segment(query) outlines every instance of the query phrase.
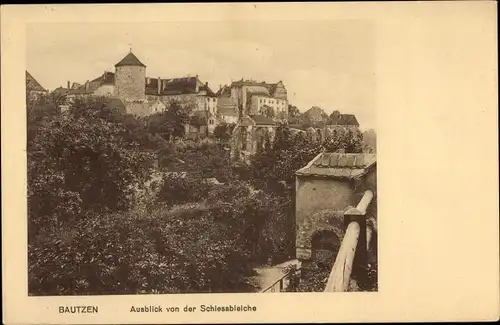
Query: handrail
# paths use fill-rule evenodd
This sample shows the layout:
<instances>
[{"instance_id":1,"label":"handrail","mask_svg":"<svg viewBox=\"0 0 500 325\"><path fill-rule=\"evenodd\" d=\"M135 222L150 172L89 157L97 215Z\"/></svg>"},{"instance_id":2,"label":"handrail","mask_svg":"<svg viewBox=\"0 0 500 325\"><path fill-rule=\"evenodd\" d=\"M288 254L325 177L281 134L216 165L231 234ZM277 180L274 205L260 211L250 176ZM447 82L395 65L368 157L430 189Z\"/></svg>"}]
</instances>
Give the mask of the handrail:
<instances>
[{"instance_id":1,"label":"handrail","mask_svg":"<svg viewBox=\"0 0 500 325\"><path fill-rule=\"evenodd\" d=\"M324 292L342 292L348 290L350 280L355 256L359 238L360 238L361 226L358 220L351 220L348 225L335 261L330 274ZM349 209L345 212L344 216L359 216L364 217L366 214L366 210L373 197L374 193L370 190L366 190L362 198L356 208ZM367 242L365 249L369 246L369 237L371 240L371 233L366 235Z\"/></svg>"},{"instance_id":2,"label":"handrail","mask_svg":"<svg viewBox=\"0 0 500 325\"><path fill-rule=\"evenodd\" d=\"M288 277L298 270L299 269L291 269L278 279L270 285L260 291L261 293L272 292L276 292L275 290L269 291L272 289L279 283L279 290L278 292L280 292L284 289L284 285L283 280L287 277Z\"/></svg>"}]
</instances>

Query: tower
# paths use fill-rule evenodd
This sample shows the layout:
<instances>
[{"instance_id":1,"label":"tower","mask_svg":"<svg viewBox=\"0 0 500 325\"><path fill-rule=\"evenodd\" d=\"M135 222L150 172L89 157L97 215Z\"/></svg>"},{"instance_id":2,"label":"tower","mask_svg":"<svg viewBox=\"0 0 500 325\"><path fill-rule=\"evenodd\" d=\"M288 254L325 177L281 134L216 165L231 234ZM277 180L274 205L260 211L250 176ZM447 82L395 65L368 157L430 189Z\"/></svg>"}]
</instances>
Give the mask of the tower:
<instances>
[{"instance_id":1,"label":"tower","mask_svg":"<svg viewBox=\"0 0 500 325\"><path fill-rule=\"evenodd\" d=\"M119 62L115 66L115 94L121 99L125 101L145 101L145 83L146 67L131 51Z\"/></svg>"}]
</instances>

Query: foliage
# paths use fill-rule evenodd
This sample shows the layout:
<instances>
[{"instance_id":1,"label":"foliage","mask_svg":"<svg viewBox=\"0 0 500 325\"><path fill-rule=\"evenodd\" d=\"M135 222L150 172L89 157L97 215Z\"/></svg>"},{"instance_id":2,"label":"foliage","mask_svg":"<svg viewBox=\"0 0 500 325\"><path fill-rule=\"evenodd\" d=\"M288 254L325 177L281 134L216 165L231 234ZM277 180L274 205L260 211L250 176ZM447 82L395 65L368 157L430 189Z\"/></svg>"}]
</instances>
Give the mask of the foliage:
<instances>
[{"instance_id":1,"label":"foliage","mask_svg":"<svg viewBox=\"0 0 500 325\"><path fill-rule=\"evenodd\" d=\"M337 125L339 121L340 117L340 112L337 110L336 110L332 112L328 118L328 124L331 125Z\"/></svg>"},{"instance_id":2,"label":"foliage","mask_svg":"<svg viewBox=\"0 0 500 325\"><path fill-rule=\"evenodd\" d=\"M137 150L137 144L125 141L123 135L126 131L123 124L109 122L92 114L85 116L74 114L69 114L45 116L42 123L36 121L28 121L32 131L28 140L28 205L30 221L30 231L37 231L42 226L57 226L77 217L82 210L103 211L127 210L133 204L135 189L142 184L148 176L151 160L151 155Z\"/></svg>"},{"instance_id":3,"label":"foliage","mask_svg":"<svg viewBox=\"0 0 500 325\"><path fill-rule=\"evenodd\" d=\"M276 115L274 108L266 105L262 108L262 114L268 117L269 118L274 118Z\"/></svg>"},{"instance_id":4,"label":"foliage","mask_svg":"<svg viewBox=\"0 0 500 325\"><path fill-rule=\"evenodd\" d=\"M250 290L245 278L252 273L247 261L248 253L240 246L241 236L226 225L218 220L218 216L202 206L169 210L161 207L146 215L132 213L120 214L90 215L77 221L72 227L67 227L57 232L47 232L33 240L29 246L29 293L39 295L74 295L207 292L238 292Z\"/></svg>"},{"instance_id":5,"label":"foliage","mask_svg":"<svg viewBox=\"0 0 500 325\"><path fill-rule=\"evenodd\" d=\"M255 263L266 263L269 257L281 262L289 257L288 246L289 248L288 236L293 230L287 220L288 216L287 212L288 202L280 196L274 194L261 191L254 191L250 183L240 182L234 182L225 186L219 186L214 188L207 200L214 212L225 223L229 224L235 232L239 232L243 241L243 247L250 252L251 261Z\"/></svg>"},{"instance_id":6,"label":"foliage","mask_svg":"<svg viewBox=\"0 0 500 325\"><path fill-rule=\"evenodd\" d=\"M376 137L376 133L374 129L370 129L363 132L363 140L364 144L370 148L374 151L376 151L376 144L377 142Z\"/></svg>"},{"instance_id":7,"label":"foliage","mask_svg":"<svg viewBox=\"0 0 500 325\"><path fill-rule=\"evenodd\" d=\"M234 123L220 123L214 128L214 132L213 133L217 140L227 142L231 137L231 135L234 129L235 125Z\"/></svg>"},{"instance_id":8,"label":"foliage","mask_svg":"<svg viewBox=\"0 0 500 325\"><path fill-rule=\"evenodd\" d=\"M191 173L186 178L176 173L164 173L158 194L158 200L164 202L170 206L178 204L197 202L205 199L208 195L213 186L199 175Z\"/></svg>"},{"instance_id":9,"label":"foliage","mask_svg":"<svg viewBox=\"0 0 500 325\"><path fill-rule=\"evenodd\" d=\"M325 139L323 145L324 151L329 152L337 152L340 150L346 153L361 153L363 150L363 136L359 129L346 128L342 127L343 128L334 129L334 134Z\"/></svg>"},{"instance_id":10,"label":"foliage","mask_svg":"<svg viewBox=\"0 0 500 325\"><path fill-rule=\"evenodd\" d=\"M300 115L300 111L299 110L296 106L289 104L288 107L288 113L289 117L298 117Z\"/></svg>"},{"instance_id":11,"label":"foliage","mask_svg":"<svg viewBox=\"0 0 500 325\"><path fill-rule=\"evenodd\" d=\"M286 291L293 292L323 292L326 286L327 281L331 270L331 265L325 266L321 266L313 262L308 265L303 265L300 271L293 272L290 278L290 284ZM293 271L292 267L289 271Z\"/></svg>"},{"instance_id":12,"label":"foliage","mask_svg":"<svg viewBox=\"0 0 500 325\"><path fill-rule=\"evenodd\" d=\"M160 166L169 171L181 171L191 173L200 173L202 178L215 178L221 182L226 182L235 178L230 158L230 153L223 143L195 143L190 145L174 144L165 147L159 151Z\"/></svg>"},{"instance_id":13,"label":"foliage","mask_svg":"<svg viewBox=\"0 0 500 325\"><path fill-rule=\"evenodd\" d=\"M151 115L148 120L147 128L148 132L154 135L159 134L164 140L169 140L173 138L180 138L184 136L185 132L185 125L189 123L189 114L181 104L179 101L171 101L165 111Z\"/></svg>"},{"instance_id":14,"label":"foliage","mask_svg":"<svg viewBox=\"0 0 500 325\"><path fill-rule=\"evenodd\" d=\"M270 146L261 152L257 153L252 160L252 168L255 181L255 185L259 188L266 187L277 187L280 181L284 181L290 185L293 183L295 171L303 167L321 151L320 145L311 141L300 133L296 134L292 134L287 125L281 125L277 128L273 146Z\"/></svg>"}]
</instances>

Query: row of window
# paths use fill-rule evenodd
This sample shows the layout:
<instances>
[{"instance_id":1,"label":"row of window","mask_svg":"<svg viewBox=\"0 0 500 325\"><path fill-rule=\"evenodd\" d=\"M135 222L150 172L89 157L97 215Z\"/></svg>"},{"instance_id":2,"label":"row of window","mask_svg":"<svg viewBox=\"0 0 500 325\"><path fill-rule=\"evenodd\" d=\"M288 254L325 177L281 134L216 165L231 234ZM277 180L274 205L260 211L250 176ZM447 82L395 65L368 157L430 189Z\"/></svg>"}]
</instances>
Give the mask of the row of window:
<instances>
[{"instance_id":1,"label":"row of window","mask_svg":"<svg viewBox=\"0 0 500 325\"><path fill-rule=\"evenodd\" d=\"M279 105L283 106L285 105L285 101L281 101L277 100L276 101L271 99L262 99L261 97L260 102L260 104L272 104L277 103Z\"/></svg>"}]
</instances>

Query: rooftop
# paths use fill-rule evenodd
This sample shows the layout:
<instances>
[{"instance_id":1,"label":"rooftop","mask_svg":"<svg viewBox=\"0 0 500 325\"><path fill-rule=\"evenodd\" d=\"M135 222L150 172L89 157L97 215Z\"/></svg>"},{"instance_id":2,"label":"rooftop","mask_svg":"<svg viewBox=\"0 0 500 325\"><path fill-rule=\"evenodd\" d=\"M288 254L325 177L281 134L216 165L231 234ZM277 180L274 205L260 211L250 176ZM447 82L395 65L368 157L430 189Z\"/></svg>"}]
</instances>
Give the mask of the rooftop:
<instances>
[{"instance_id":1,"label":"rooftop","mask_svg":"<svg viewBox=\"0 0 500 325\"><path fill-rule=\"evenodd\" d=\"M131 52L130 52L119 62L115 65L115 67L124 66L136 66L147 67Z\"/></svg>"},{"instance_id":2,"label":"rooftop","mask_svg":"<svg viewBox=\"0 0 500 325\"><path fill-rule=\"evenodd\" d=\"M376 154L356 153L320 153L304 167L297 171L295 175L304 176L316 176L332 178L351 179L358 178L366 174L372 167L376 165Z\"/></svg>"},{"instance_id":3,"label":"rooftop","mask_svg":"<svg viewBox=\"0 0 500 325\"><path fill-rule=\"evenodd\" d=\"M256 125L273 125L275 124L273 120L263 115L249 115L250 118L254 121Z\"/></svg>"},{"instance_id":4,"label":"rooftop","mask_svg":"<svg viewBox=\"0 0 500 325\"><path fill-rule=\"evenodd\" d=\"M26 72L26 90L31 91L45 91L45 90L35 78L27 71Z\"/></svg>"}]
</instances>

